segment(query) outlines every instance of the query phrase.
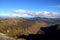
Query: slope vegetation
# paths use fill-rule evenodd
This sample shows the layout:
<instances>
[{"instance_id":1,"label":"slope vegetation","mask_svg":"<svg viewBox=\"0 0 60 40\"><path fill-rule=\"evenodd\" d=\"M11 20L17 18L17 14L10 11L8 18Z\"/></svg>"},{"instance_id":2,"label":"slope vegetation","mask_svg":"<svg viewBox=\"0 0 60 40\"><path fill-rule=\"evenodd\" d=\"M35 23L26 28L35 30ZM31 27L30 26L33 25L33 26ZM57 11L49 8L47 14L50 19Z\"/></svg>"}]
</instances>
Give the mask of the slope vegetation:
<instances>
[{"instance_id":1,"label":"slope vegetation","mask_svg":"<svg viewBox=\"0 0 60 40\"><path fill-rule=\"evenodd\" d=\"M36 21L31 21L24 18L8 18L10 19L0 20L0 32L6 34L8 34L6 35L12 37L17 38L17 36L24 34L26 35L31 34L36 34L42 26L43 27L47 26L48 25L44 22L36 22L38 21L34 22Z\"/></svg>"}]
</instances>

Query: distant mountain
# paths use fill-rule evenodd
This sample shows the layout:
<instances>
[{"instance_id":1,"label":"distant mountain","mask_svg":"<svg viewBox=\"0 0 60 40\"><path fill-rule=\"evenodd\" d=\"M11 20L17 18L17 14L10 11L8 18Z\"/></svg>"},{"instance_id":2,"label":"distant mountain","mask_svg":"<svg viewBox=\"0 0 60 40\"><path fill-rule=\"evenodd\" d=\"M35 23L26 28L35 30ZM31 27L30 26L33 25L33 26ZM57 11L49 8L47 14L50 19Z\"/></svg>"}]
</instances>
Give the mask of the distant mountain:
<instances>
[{"instance_id":1,"label":"distant mountain","mask_svg":"<svg viewBox=\"0 0 60 40\"><path fill-rule=\"evenodd\" d=\"M49 24L59 24L60 22L60 18L44 18L38 17L34 17L32 18L28 18L28 20L35 21L41 22L45 22Z\"/></svg>"},{"instance_id":2,"label":"distant mountain","mask_svg":"<svg viewBox=\"0 0 60 40\"><path fill-rule=\"evenodd\" d=\"M20 18L17 16L13 17L5 16L0 16L0 20L12 18Z\"/></svg>"}]
</instances>

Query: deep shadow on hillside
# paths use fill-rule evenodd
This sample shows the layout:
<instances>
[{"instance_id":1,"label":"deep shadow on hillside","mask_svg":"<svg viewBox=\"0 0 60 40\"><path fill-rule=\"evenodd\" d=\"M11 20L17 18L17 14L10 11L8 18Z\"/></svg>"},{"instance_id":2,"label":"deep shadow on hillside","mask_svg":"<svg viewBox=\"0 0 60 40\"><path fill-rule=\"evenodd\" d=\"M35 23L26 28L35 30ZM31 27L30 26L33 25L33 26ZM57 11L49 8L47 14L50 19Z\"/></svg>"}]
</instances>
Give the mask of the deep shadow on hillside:
<instances>
[{"instance_id":1,"label":"deep shadow on hillside","mask_svg":"<svg viewBox=\"0 0 60 40\"><path fill-rule=\"evenodd\" d=\"M57 25L53 25L49 27L44 27L39 30L41 30L45 32L45 34L29 34L28 36L24 35L19 36L18 38L23 38L27 40L60 40L60 29L57 30L58 24Z\"/></svg>"}]
</instances>

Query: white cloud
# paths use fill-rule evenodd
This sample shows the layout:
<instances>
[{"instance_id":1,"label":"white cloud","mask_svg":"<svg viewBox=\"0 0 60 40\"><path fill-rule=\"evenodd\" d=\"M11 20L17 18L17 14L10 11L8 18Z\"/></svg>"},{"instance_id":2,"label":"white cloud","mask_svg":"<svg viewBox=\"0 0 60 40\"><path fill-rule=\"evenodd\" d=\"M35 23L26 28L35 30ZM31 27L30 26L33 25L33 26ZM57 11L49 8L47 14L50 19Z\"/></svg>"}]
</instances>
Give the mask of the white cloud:
<instances>
[{"instance_id":1,"label":"white cloud","mask_svg":"<svg viewBox=\"0 0 60 40\"><path fill-rule=\"evenodd\" d=\"M59 8L60 8L60 5L55 6Z\"/></svg>"},{"instance_id":2,"label":"white cloud","mask_svg":"<svg viewBox=\"0 0 60 40\"><path fill-rule=\"evenodd\" d=\"M55 12L50 12L46 11L40 12L41 11L36 12L26 11L28 10L23 10L19 9L21 10L13 10L14 13L22 14L26 14L32 16L42 17L51 18L60 18L60 14Z\"/></svg>"},{"instance_id":3,"label":"white cloud","mask_svg":"<svg viewBox=\"0 0 60 40\"><path fill-rule=\"evenodd\" d=\"M13 10L13 12L23 14L24 14L28 11L24 10L20 9L21 10Z\"/></svg>"},{"instance_id":4,"label":"white cloud","mask_svg":"<svg viewBox=\"0 0 60 40\"><path fill-rule=\"evenodd\" d=\"M60 5L56 5L54 6L50 6L48 7L53 7L60 8Z\"/></svg>"}]
</instances>

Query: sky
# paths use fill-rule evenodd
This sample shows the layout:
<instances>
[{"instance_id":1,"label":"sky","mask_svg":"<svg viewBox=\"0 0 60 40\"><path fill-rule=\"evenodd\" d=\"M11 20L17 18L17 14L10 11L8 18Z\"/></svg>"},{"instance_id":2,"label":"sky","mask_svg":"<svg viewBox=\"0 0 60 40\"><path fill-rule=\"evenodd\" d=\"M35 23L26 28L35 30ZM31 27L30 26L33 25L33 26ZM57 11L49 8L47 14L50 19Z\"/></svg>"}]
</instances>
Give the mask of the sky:
<instances>
[{"instance_id":1,"label":"sky","mask_svg":"<svg viewBox=\"0 0 60 40\"><path fill-rule=\"evenodd\" d=\"M4 16L13 17L19 16L17 17L30 17L37 16L42 17L46 17L51 18L49 17L53 18L57 18L60 17L60 0L0 0L0 16Z\"/></svg>"}]
</instances>

